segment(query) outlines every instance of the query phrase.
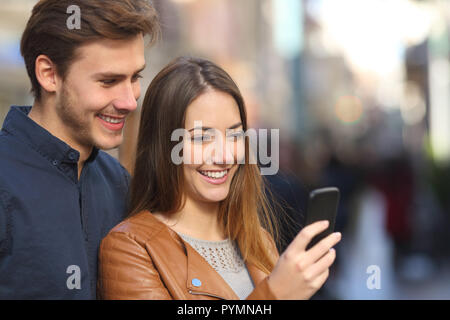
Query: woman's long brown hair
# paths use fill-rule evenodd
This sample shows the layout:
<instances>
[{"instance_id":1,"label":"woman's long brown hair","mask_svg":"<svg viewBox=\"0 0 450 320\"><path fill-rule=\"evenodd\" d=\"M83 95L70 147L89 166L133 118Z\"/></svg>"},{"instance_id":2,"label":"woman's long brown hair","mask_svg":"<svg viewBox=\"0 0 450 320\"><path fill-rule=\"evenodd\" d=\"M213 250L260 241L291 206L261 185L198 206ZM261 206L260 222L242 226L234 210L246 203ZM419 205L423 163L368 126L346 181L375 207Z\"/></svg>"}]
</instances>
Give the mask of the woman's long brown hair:
<instances>
[{"instance_id":1,"label":"woman's long brown hair","mask_svg":"<svg viewBox=\"0 0 450 320\"><path fill-rule=\"evenodd\" d=\"M247 131L247 120L244 101L236 84L224 70L208 60L188 57L181 57L174 60L156 75L146 93L142 108L135 163L130 188L130 216L145 210L169 214L177 212L183 208L184 179L182 167L171 162L171 151L178 141L171 141L171 134L175 129L184 128L186 110L192 101L208 89L213 89L230 94L238 105L244 131ZM227 198L220 203L219 218L228 237L237 242L244 260L253 264L260 269L268 273L272 270L275 263L271 258L264 229L274 238L278 239L276 223L259 168L256 164L249 163L249 141L246 137L246 164L240 164L233 178Z\"/></svg>"}]
</instances>

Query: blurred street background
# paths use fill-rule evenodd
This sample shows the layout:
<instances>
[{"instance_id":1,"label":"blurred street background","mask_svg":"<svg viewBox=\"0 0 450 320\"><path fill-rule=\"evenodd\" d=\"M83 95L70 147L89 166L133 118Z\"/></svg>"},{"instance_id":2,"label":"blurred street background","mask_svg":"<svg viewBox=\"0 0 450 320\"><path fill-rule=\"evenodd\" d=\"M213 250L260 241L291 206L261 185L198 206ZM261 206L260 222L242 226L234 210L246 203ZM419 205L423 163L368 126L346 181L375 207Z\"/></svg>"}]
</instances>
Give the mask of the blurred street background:
<instances>
[{"instance_id":1,"label":"blurred street background","mask_svg":"<svg viewBox=\"0 0 450 320\"><path fill-rule=\"evenodd\" d=\"M280 129L280 172L275 176L265 176L276 196L291 206L288 213L299 225L287 222L283 229L286 240L280 247L281 252L302 226L308 191L322 186L337 186L342 194L335 228L343 234L343 240L337 247L337 259L327 282L314 299L450 299L450 0L152 0L160 15L163 34L160 42L146 51L147 65L141 84L143 94L156 73L171 60L181 55L201 56L212 60L227 70L236 81L246 100L251 128ZM20 37L36 0L0 0L0 124L11 105L31 105L30 85L19 49ZM125 141L120 149L108 151L131 170L139 116L138 111L127 121ZM378 270L379 286L370 286L374 270Z\"/></svg>"}]
</instances>

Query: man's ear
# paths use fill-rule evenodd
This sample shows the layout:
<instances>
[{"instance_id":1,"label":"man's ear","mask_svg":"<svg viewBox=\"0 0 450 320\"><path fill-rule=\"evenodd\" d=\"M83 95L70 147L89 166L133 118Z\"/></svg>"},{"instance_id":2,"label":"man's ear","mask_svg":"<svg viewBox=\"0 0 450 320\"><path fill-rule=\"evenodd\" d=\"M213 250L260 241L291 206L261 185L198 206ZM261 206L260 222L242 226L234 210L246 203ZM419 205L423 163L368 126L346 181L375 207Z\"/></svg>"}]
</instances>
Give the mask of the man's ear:
<instances>
[{"instance_id":1,"label":"man's ear","mask_svg":"<svg viewBox=\"0 0 450 320\"><path fill-rule=\"evenodd\" d=\"M55 65L48 56L44 55L40 55L36 58L35 67L35 71L36 77L42 88L44 90L50 93L56 92L59 78L57 74L56 66Z\"/></svg>"}]
</instances>

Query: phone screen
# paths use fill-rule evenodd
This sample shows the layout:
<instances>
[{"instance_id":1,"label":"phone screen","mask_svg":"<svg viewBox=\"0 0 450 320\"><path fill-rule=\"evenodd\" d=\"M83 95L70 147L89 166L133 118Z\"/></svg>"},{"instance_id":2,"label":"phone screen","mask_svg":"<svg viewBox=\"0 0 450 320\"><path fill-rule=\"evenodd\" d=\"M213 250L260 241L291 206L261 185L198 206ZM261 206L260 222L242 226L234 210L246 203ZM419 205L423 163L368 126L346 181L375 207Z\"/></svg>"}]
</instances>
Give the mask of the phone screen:
<instances>
[{"instance_id":1,"label":"phone screen","mask_svg":"<svg viewBox=\"0 0 450 320\"><path fill-rule=\"evenodd\" d=\"M336 217L339 200L339 189L334 187L327 187L314 190L310 193L307 209L306 224L307 225L311 224L317 221L325 220L329 220L329 227L324 231L318 235L308 244L307 249L312 247L324 238L334 232L335 221Z\"/></svg>"}]
</instances>

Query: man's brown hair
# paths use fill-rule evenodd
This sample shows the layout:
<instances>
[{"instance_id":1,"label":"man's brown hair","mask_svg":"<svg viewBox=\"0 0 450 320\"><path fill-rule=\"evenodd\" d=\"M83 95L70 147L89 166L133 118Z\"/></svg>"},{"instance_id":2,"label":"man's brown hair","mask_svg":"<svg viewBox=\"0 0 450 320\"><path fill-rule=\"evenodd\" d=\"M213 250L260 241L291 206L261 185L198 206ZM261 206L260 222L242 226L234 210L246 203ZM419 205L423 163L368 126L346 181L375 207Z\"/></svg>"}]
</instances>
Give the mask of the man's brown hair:
<instances>
[{"instance_id":1,"label":"man's brown hair","mask_svg":"<svg viewBox=\"0 0 450 320\"><path fill-rule=\"evenodd\" d=\"M21 51L32 86L31 90L37 100L41 97L41 87L36 77L35 70L35 62L37 57L42 54L48 56L55 65L58 75L64 79L71 64L76 58L76 49L81 45L104 38L117 40L130 38L141 33L150 37L151 44L159 37L160 31L157 12L148 0L40 0L34 7L21 40ZM77 5L80 10L80 28L69 28L67 23L71 15L69 7Z\"/></svg>"}]
</instances>

